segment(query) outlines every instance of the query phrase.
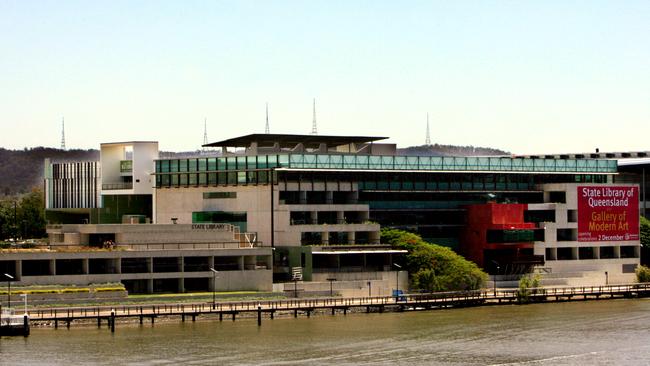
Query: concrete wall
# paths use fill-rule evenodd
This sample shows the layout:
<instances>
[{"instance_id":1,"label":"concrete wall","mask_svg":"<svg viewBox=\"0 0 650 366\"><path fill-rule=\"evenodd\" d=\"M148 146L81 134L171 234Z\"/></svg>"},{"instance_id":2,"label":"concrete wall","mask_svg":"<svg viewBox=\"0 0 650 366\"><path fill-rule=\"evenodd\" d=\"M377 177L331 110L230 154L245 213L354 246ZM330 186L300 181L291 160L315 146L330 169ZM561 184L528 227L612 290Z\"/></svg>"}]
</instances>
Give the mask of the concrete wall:
<instances>
[{"instance_id":1,"label":"concrete wall","mask_svg":"<svg viewBox=\"0 0 650 366\"><path fill-rule=\"evenodd\" d=\"M343 273L339 272L327 273L313 273L311 282L299 284L305 292L316 292L329 294L330 287L330 283L326 278L334 278L337 280L332 283L333 293L346 297L353 297L374 296L388 296L392 295L392 290L397 288L396 284L399 276L399 289L407 293L408 286L408 271L403 271L388 271L384 272L359 272ZM292 282L285 285L285 291L293 291Z\"/></svg>"},{"instance_id":2,"label":"concrete wall","mask_svg":"<svg viewBox=\"0 0 650 366\"><path fill-rule=\"evenodd\" d=\"M640 241L611 241L581 242L577 241L577 187L590 184L546 184L539 187L544 190L544 204L530 204L528 210L553 210L555 214L555 222L549 222L539 223L538 226L545 229L545 242L535 242L534 252L538 255L545 255L545 267L554 273L569 273L582 272L586 275L579 279L572 279L571 285L585 285L590 284L599 285L605 283L605 272L608 273L609 283L635 282L635 273L623 273L624 265L627 269L639 264ZM620 255L621 246L634 246L637 258L599 258L600 247L614 247L614 252ZM576 232L576 240L568 241L557 241L557 229L570 229ZM557 258L557 251L561 248L569 248L575 259L561 260ZM565 192L567 202L551 202L550 192ZM579 252L580 248L593 248L596 258L580 258ZM626 184L616 184L616 186L626 186Z\"/></svg>"},{"instance_id":3,"label":"concrete wall","mask_svg":"<svg viewBox=\"0 0 650 366\"><path fill-rule=\"evenodd\" d=\"M238 258L237 268L219 271L216 287L219 291L249 290L268 291L272 290L272 257L271 248L249 248L241 249L193 250L101 251L55 252L20 252L3 254L2 261L16 261L16 285L87 285L95 283L117 282L128 280L179 279L179 292L183 292L183 278L206 278L212 282L214 274L210 271L184 272L184 258L191 257L208 257L209 266L214 266L215 261L221 257L231 257ZM23 275L22 262L28 260L49 261L49 273L45 275ZM136 273L123 273L121 263L123 258L147 258L147 270ZM155 258L178 258L178 271L168 272L154 272L152 263ZM104 259L113 260L112 273L95 274L89 273L89 263L90 259ZM75 268L81 273L75 274L57 274L58 262L64 260L81 260L81 265ZM258 258L262 264L258 267Z\"/></svg>"},{"instance_id":4,"label":"concrete wall","mask_svg":"<svg viewBox=\"0 0 650 366\"><path fill-rule=\"evenodd\" d=\"M240 185L223 187L197 187L163 188L157 189L154 197L157 223L170 223L172 218L177 218L179 224L187 224L192 222L192 212L203 211L247 212L247 232L256 233L258 240L269 246L271 242L271 185L244 186ZM301 246L301 233L306 232L328 233L333 232L369 232L372 240L379 241L379 224L362 223L326 225L291 225L291 211L307 211L315 213L326 211L342 213L347 212L358 212L360 217L368 217L369 206L362 204L304 204L288 205L279 200L279 190L283 187L291 190L299 188L297 184L286 184L273 186L274 229L275 228L274 238L276 246ZM236 198L203 199L203 192L236 192ZM333 189L332 183L328 187L321 183L300 186L303 191L320 190ZM341 190L354 189L349 183L346 188L341 186Z\"/></svg>"}]
</instances>

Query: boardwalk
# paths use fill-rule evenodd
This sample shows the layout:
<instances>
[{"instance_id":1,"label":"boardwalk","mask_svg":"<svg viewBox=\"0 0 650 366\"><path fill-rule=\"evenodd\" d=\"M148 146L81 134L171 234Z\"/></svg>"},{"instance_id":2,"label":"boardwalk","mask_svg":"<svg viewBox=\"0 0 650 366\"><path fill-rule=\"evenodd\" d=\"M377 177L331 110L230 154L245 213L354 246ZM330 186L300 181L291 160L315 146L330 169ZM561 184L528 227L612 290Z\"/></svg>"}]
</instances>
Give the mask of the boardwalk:
<instances>
[{"instance_id":1,"label":"boardwalk","mask_svg":"<svg viewBox=\"0 0 650 366\"><path fill-rule=\"evenodd\" d=\"M227 302L215 302L137 305L50 308L29 310L28 314L31 322L51 322L56 329L63 322L68 328L74 320L96 320L98 327L105 323L114 331L116 318L138 318L141 324L146 320L152 323L159 316L176 317L184 322L188 317L194 322L198 316L209 315L217 317L222 321L225 317L234 320L241 314L257 315L258 325L261 325L263 316L273 319L276 312L292 313L296 318L300 313L309 317L314 311L329 311L333 315L339 313L346 314L350 309L359 308L368 312L425 310L454 307L507 304L519 302L516 289L500 290L495 292L487 290L463 292L450 292L402 295L398 297L372 297L340 298L336 297L280 300ZM650 296L650 283L637 284L584 287L561 287L530 289L527 302L565 301Z\"/></svg>"}]
</instances>

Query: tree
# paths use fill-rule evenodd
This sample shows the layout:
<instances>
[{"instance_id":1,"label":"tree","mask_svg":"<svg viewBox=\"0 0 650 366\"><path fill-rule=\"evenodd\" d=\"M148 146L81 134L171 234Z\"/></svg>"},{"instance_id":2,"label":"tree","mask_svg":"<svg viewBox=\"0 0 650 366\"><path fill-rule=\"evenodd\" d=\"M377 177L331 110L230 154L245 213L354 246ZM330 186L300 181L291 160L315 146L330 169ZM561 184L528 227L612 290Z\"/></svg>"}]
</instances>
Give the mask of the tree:
<instances>
[{"instance_id":1,"label":"tree","mask_svg":"<svg viewBox=\"0 0 650 366\"><path fill-rule=\"evenodd\" d=\"M16 228L14 224L16 220L15 213L15 208L17 206L16 198L7 197L0 200L0 239L12 238L16 236Z\"/></svg>"},{"instance_id":2,"label":"tree","mask_svg":"<svg viewBox=\"0 0 650 366\"><path fill-rule=\"evenodd\" d=\"M449 248L425 242L419 235L400 230L384 228L381 233L381 242L390 244L397 249L406 249L408 253L405 258L405 268L411 275L411 284L413 288L432 292L437 291L472 290L481 288L487 280L487 275L474 263L465 259Z\"/></svg>"},{"instance_id":3,"label":"tree","mask_svg":"<svg viewBox=\"0 0 650 366\"><path fill-rule=\"evenodd\" d=\"M42 238L45 234L45 227L46 223L44 215L44 195L41 189L36 188L22 197L19 204L18 217L18 226L20 230L18 234L25 238Z\"/></svg>"},{"instance_id":4,"label":"tree","mask_svg":"<svg viewBox=\"0 0 650 366\"><path fill-rule=\"evenodd\" d=\"M518 287L516 295L519 303L528 303L530 300L530 294L536 294L541 284L541 281L539 275L531 276L527 275L520 278Z\"/></svg>"},{"instance_id":5,"label":"tree","mask_svg":"<svg viewBox=\"0 0 650 366\"><path fill-rule=\"evenodd\" d=\"M645 217L641 216L640 219L640 241L642 246L646 248L650 249L650 220L646 219Z\"/></svg>"},{"instance_id":6,"label":"tree","mask_svg":"<svg viewBox=\"0 0 650 366\"><path fill-rule=\"evenodd\" d=\"M645 283L650 282L650 268L647 267L642 265L640 267L639 265L635 271L637 279L637 281L641 283Z\"/></svg>"}]
</instances>

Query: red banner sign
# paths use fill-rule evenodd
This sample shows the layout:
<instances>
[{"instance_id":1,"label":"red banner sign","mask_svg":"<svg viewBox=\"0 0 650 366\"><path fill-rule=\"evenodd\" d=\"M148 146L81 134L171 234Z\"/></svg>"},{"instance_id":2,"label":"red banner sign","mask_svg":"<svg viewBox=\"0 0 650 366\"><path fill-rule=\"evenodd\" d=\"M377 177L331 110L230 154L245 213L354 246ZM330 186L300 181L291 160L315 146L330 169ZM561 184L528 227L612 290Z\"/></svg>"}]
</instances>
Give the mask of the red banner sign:
<instances>
[{"instance_id":1,"label":"red banner sign","mask_svg":"<svg viewBox=\"0 0 650 366\"><path fill-rule=\"evenodd\" d=\"M578 241L584 242L589 241L628 241L639 240L639 192L638 187L624 186L577 186L578 212Z\"/></svg>"}]
</instances>

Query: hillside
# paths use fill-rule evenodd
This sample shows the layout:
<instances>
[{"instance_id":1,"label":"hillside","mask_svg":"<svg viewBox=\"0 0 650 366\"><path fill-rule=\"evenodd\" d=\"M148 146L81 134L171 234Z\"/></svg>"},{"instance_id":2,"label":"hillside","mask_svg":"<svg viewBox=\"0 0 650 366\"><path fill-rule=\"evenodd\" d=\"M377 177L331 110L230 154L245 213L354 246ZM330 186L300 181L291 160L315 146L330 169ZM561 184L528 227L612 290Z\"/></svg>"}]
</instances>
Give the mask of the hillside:
<instances>
[{"instance_id":1,"label":"hillside","mask_svg":"<svg viewBox=\"0 0 650 366\"><path fill-rule=\"evenodd\" d=\"M415 155L434 156L483 156L506 155L510 155L510 153L499 149L484 147L465 146L447 145L434 144L432 145L427 145L415 146L397 149L399 155L404 155L411 156Z\"/></svg>"},{"instance_id":2,"label":"hillside","mask_svg":"<svg viewBox=\"0 0 650 366\"><path fill-rule=\"evenodd\" d=\"M41 187L43 183L44 159L49 158L54 162L79 161L90 161L99 160L99 151L94 149L88 150L62 150L53 148L37 147L23 150L8 150L0 147L0 196L25 193L35 186ZM399 155L453 156L492 155L508 155L508 152L491 148L466 146L442 145L437 144L408 147L397 150ZM160 156L166 158L194 156L199 152L161 152Z\"/></svg>"},{"instance_id":3,"label":"hillside","mask_svg":"<svg viewBox=\"0 0 650 366\"><path fill-rule=\"evenodd\" d=\"M8 195L28 192L32 187L37 186L42 187L43 183L44 159L49 158L54 161L62 162L69 161L87 161L99 159L99 150L62 150L53 148L37 147L35 148L20 150L8 150L0 147L0 195Z\"/></svg>"}]
</instances>

